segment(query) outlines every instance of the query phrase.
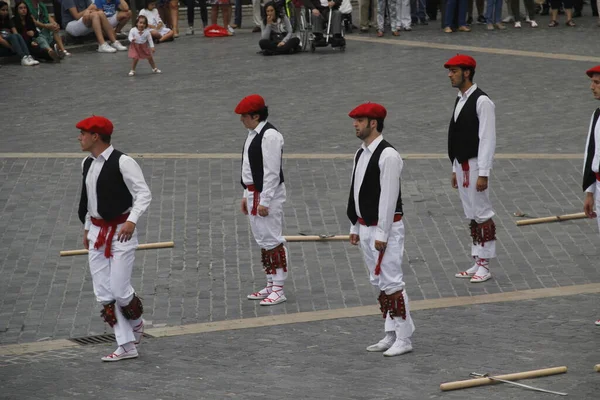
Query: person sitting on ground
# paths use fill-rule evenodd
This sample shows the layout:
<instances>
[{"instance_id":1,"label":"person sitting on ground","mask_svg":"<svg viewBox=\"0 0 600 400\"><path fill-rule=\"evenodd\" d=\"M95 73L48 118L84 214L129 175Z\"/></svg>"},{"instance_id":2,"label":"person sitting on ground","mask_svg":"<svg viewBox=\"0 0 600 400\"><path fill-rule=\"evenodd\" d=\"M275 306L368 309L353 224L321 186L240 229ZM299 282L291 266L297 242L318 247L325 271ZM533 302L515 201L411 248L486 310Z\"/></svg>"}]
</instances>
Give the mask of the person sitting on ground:
<instances>
[{"instance_id":1,"label":"person sitting on ground","mask_svg":"<svg viewBox=\"0 0 600 400\"><path fill-rule=\"evenodd\" d=\"M60 62L60 56L51 47L44 37L40 36L29 9L23 0L16 0L15 9L13 20L14 27L23 38L31 54L40 59L51 60L56 62Z\"/></svg>"},{"instance_id":2,"label":"person sitting on ground","mask_svg":"<svg viewBox=\"0 0 600 400\"><path fill-rule=\"evenodd\" d=\"M165 26L159 14L157 7L157 0L146 0L146 8L142 9L139 14L141 16L146 16L148 23L148 27L153 38L159 43L167 41L173 40L174 36L174 31Z\"/></svg>"},{"instance_id":3,"label":"person sitting on ground","mask_svg":"<svg viewBox=\"0 0 600 400\"><path fill-rule=\"evenodd\" d=\"M290 20L285 13L281 13L277 8L274 2L267 2L264 7L264 11L263 22L261 28L261 39L259 45L264 55L289 54L299 51L300 38L292 37L292 28Z\"/></svg>"},{"instance_id":4,"label":"person sitting on ground","mask_svg":"<svg viewBox=\"0 0 600 400\"><path fill-rule=\"evenodd\" d=\"M72 55L65 48L61 37L59 33L60 31L60 26L49 13L47 8L43 1L37 0L23 0L29 9L32 17L41 37L45 38L48 43L53 46L55 52L62 58Z\"/></svg>"},{"instance_id":5,"label":"person sitting on ground","mask_svg":"<svg viewBox=\"0 0 600 400\"><path fill-rule=\"evenodd\" d=\"M98 10L94 3L88 4L88 0L61 0L63 26L68 34L75 37L85 36L94 32L99 46L97 51L103 53L113 53L117 51L127 51L127 48L117 41L114 30L104 12ZM104 39L105 33L110 42L110 46Z\"/></svg>"},{"instance_id":6,"label":"person sitting on ground","mask_svg":"<svg viewBox=\"0 0 600 400\"><path fill-rule=\"evenodd\" d=\"M131 12L128 5L125 0L93 0L94 3L97 9L104 12L110 24L114 29L116 35L120 34L122 29L131 18Z\"/></svg>"},{"instance_id":7,"label":"person sitting on ground","mask_svg":"<svg viewBox=\"0 0 600 400\"><path fill-rule=\"evenodd\" d=\"M345 46L345 40L341 34L341 24L342 16L339 10L342 0L304 0L305 7L311 10L313 32L315 36L315 43L318 45L326 45L326 42L323 33L325 21L329 21L329 13L332 13L331 18L331 27L329 27L330 34L333 34L333 39L331 43L333 47L341 46Z\"/></svg>"},{"instance_id":8,"label":"person sitting on ground","mask_svg":"<svg viewBox=\"0 0 600 400\"><path fill-rule=\"evenodd\" d=\"M29 50L22 36L18 34L10 18L8 4L4 1L0 0L0 56L7 56L15 54L21 58L21 64L24 66L32 66L40 63L30 55Z\"/></svg>"}]
</instances>

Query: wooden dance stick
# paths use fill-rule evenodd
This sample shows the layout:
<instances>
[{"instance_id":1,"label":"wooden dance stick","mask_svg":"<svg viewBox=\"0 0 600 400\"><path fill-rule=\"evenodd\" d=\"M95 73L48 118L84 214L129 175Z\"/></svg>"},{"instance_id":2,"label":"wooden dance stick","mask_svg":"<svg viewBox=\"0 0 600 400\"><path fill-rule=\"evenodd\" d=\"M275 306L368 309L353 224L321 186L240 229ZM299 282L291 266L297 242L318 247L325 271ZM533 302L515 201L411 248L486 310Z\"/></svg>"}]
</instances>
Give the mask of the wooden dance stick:
<instances>
[{"instance_id":1,"label":"wooden dance stick","mask_svg":"<svg viewBox=\"0 0 600 400\"><path fill-rule=\"evenodd\" d=\"M555 367L549 368L502 375L493 376L500 379L514 381L524 379L546 376L567 373L567 368L565 365L560 367ZM488 378L478 378L466 380L443 383L439 387L443 391L455 390L491 384L500 383Z\"/></svg>"},{"instance_id":2,"label":"wooden dance stick","mask_svg":"<svg viewBox=\"0 0 600 400\"><path fill-rule=\"evenodd\" d=\"M170 248L174 247L174 241L168 242L158 242L154 243L140 244L137 248L137 250L157 249L166 248ZM88 250L84 249L79 249L81 250L76 250L60 251L60 256L68 256L83 255L88 254Z\"/></svg>"},{"instance_id":3,"label":"wooden dance stick","mask_svg":"<svg viewBox=\"0 0 600 400\"><path fill-rule=\"evenodd\" d=\"M570 214L539 218L527 219L516 221L516 225L519 226L535 224L554 222L564 221L568 220L581 219L587 218L585 213L581 212L581 213Z\"/></svg>"},{"instance_id":4,"label":"wooden dance stick","mask_svg":"<svg viewBox=\"0 0 600 400\"><path fill-rule=\"evenodd\" d=\"M300 235L296 236L284 236L287 242L296 242L319 241L349 241L349 235L334 235L330 236L326 235L308 235L306 236Z\"/></svg>"},{"instance_id":5,"label":"wooden dance stick","mask_svg":"<svg viewBox=\"0 0 600 400\"><path fill-rule=\"evenodd\" d=\"M596 372L600 372L600 364L596 364L594 368Z\"/></svg>"}]
</instances>

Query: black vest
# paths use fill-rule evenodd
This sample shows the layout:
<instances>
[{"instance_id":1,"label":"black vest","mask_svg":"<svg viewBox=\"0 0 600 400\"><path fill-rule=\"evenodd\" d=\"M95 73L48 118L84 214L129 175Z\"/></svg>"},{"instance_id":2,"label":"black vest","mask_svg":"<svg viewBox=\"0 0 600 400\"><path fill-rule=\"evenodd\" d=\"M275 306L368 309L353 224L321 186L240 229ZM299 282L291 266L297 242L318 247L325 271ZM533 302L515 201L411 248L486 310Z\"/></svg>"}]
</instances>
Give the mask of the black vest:
<instances>
[{"instance_id":1,"label":"black vest","mask_svg":"<svg viewBox=\"0 0 600 400\"><path fill-rule=\"evenodd\" d=\"M478 88L468 97L456 121L454 121L454 112L459 100L457 96L450 123L448 134L448 154L452 164L456 158L460 164L461 163L470 159L477 157L479 145L479 119L477 115L476 107L478 98L483 95L487 96L483 91Z\"/></svg>"},{"instance_id":2,"label":"black vest","mask_svg":"<svg viewBox=\"0 0 600 400\"><path fill-rule=\"evenodd\" d=\"M592 169L592 164L595 153L595 127L598 120L600 116L600 107L594 113L590 131L589 136L589 142L587 150L583 174L583 191L586 191L587 188L596 181L596 176Z\"/></svg>"},{"instance_id":3,"label":"black vest","mask_svg":"<svg viewBox=\"0 0 600 400\"><path fill-rule=\"evenodd\" d=\"M96 189L97 193L98 212L102 219L109 221L124 213L133 203L133 198L123 179L119 166L119 160L123 153L114 149L107 161L106 160L98 177ZM89 157L84 161L83 172L83 181L82 190L78 212L80 221L85 224L85 217L88 211L88 201L86 183L87 174L94 159Z\"/></svg>"},{"instance_id":4,"label":"black vest","mask_svg":"<svg viewBox=\"0 0 600 400\"><path fill-rule=\"evenodd\" d=\"M389 147L395 148L391 144L384 140L382 140L375 150L368 163L359 193L359 207L361 215L367 226L375 225L378 220L379 203L381 191L380 180L380 171L378 163L383 150ZM358 219L354 197L355 174L358 161L364 150L361 148L356 155L355 159L347 211L347 215L353 225L357 223ZM400 188L396 205L395 214L403 215L401 193L401 186Z\"/></svg>"},{"instance_id":5,"label":"black vest","mask_svg":"<svg viewBox=\"0 0 600 400\"><path fill-rule=\"evenodd\" d=\"M262 142L265 132L269 129L273 129L277 130L273 125L267 122L258 134L253 139L248 149L248 158L254 185L258 192L262 192L263 186L263 181L264 169L263 165ZM284 177L281 163L280 167L279 180L280 178L279 184L284 183ZM247 187L244 183L242 177L241 183L245 190ZM244 149L242 150L242 170L243 166Z\"/></svg>"}]
</instances>

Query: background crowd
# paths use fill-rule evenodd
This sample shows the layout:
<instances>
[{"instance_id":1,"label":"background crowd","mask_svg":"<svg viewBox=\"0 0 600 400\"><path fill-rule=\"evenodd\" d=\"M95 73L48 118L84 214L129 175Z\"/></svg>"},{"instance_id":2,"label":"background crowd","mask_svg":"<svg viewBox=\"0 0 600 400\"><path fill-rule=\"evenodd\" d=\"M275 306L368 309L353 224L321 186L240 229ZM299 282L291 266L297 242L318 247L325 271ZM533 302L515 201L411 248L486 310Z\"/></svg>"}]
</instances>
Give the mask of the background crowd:
<instances>
[{"instance_id":1,"label":"background crowd","mask_svg":"<svg viewBox=\"0 0 600 400\"><path fill-rule=\"evenodd\" d=\"M597 17L599 0L359 0L356 19L352 17L353 8L349 0L277 0L264 4L259 0L252 0L252 18L247 27L262 34L257 43L266 54L292 53L301 49L296 36L301 8L314 10L315 5L341 11L346 32L359 29L362 34L374 30L379 38L388 32L397 37L401 31L412 31L416 25L426 25L438 19L444 33L470 32L473 24L484 25L487 30L504 30L511 22L516 29L521 28L523 20L533 28L538 27L537 16L549 16L548 27L553 28L561 26L561 15L565 15L562 23L566 27L576 27L575 18L582 16L585 5L589 4L592 15ZM24 66L38 65L40 60L56 62L71 55L64 46L62 32L70 39L91 37L98 43L97 52L111 53L128 50L118 39L128 37L121 29L132 19L132 12L126 0L52 0L53 15L43 0L12 0L12 4L0 0L0 56L17 55ZM181 0L187 8L187 22L186 35L196 34L194 23L195 11L198 6L205 36L234 36L236 28L242 28L242 0ZM171 41L180 36L179 15L180 0L134 0L140 15L144 15L148 22L148 28L155 43ZM504 1L508 15L502 15ZM223 23L218 25L219 12ZM524 2L523 15L520 4Z\"/></svg>"}]
</instances>

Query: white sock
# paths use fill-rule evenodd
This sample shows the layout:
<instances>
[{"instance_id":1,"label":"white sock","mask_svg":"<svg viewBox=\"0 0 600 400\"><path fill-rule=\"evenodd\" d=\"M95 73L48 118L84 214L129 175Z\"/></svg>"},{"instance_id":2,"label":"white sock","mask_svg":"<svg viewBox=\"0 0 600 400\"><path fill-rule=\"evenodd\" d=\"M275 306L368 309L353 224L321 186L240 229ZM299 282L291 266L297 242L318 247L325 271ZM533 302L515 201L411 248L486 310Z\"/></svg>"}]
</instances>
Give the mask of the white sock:
<instances>
[{"instance_id":1,"label":"white sock","mask_svg":"<svg viewBox=\"0 0 600 400\"><path fill-rule=\"evenodd\" d=\"M277 281L276 283L274 280L272 287L272 291L269 297L276 299L284 295L283 286L283 282Z\"/></svg>"},{"instance_id":2,"label":"white sock","mask_svg":"<svg viewBox=\"0 0 600 400\"><path fill-rule=\"evenodd\" d=\"M477 264L478 268L476 274L477 275L479 276L483 276L489 273L489 259L479 258L478 259Z\"/></svg>"},{"instance_id":3,"label":"white sock","mask_svg":"<svg viewBox=\"0 0 600 400\"><path fill-rule=\"evenodd\" d=\"M395 331L387 331L385 337L381 340L389 343L393 343L396 339L396 335Z\"/></svg>"},{"instance_id":4,"label":"white sock","mask_svg":"<svg viewBox=\"0 0 600 400\"><path fill-rule=\"evenodd\" d=\"M474 265L467 270L466 272L469 274L474 274L478 271L479 267L478 262L479 258L477 256L473 256L473 257L475 261Z\"/></svg>"},{"instance_id":5,"label":"white sock","mask_svg":"<svg viewBox=\"0 0 600 400\"><path fill-rule=\"evenodd\" d=\"M136 350L136 347L134 343L133 342L129 342L119 346L114 352L115 354L120 355L124 353L129 352Z\"/></svg>"}]
</instances>

